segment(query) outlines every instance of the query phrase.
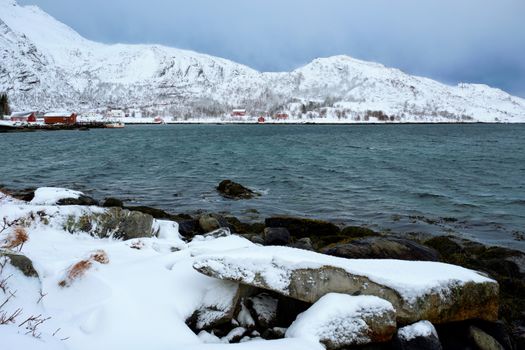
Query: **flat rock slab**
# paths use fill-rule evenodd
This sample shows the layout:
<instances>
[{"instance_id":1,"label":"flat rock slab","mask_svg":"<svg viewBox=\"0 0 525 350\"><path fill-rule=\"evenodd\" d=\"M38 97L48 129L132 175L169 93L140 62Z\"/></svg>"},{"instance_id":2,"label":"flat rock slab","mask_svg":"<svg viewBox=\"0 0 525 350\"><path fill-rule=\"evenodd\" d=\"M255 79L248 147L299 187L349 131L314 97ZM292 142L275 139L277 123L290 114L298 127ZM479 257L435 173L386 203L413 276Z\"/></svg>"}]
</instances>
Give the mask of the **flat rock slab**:
<instances>
[{"instance_id":1,"label":"flat rock slab","mask_svg":"<svg viewBox=\"0 0 525 350\"><path fill-rule=\"evenodd\" d=\"M402 324L410 324L424 319L436 324L477 318L493 321L498 318L499 285L493 280L477 272L453 265L435 262L364 259L345 259L287 247L263 247L255 246L219 254L199 257L193 267L198 271L208 276L237 282L273 291L312 304L328 293L341 293L353 295L375 295L392 303L396 310L397 321Z\"/></svg>"},{"instance_id":2,"label":"flat rock slab","mask_svg":"<svg viewBox=\"0 0 525 350\"><path fill-rule=\"evenodd\" d=\"M331 293L324 296L303 313L299 315L286 332L286 337L309 339L323 343L327 350L334 350L348 347L389 341L396 330L395 310L390 302L373 296L352 296L344 294Z\"/></svg>"}]
</instances>

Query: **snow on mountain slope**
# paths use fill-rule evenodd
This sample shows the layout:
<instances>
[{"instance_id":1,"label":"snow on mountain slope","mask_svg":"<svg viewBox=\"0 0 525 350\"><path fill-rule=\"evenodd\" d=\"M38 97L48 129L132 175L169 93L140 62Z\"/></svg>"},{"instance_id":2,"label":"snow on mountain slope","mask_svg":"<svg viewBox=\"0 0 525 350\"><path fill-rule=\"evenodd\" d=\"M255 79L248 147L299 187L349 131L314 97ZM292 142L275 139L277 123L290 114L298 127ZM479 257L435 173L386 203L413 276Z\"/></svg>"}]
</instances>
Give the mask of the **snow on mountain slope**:
<instances>
[{"instance_id":1,"label":"snow on mountain slope","mask_svg":"<svg viewBox=\"0 0 525 350\"><path fill-rule=\"evenodd\" d=\"M358 121L492 121L514 122L525 121L525 100L483 85L462 84L453 87L425 78L412 76L380 64L357 60L347 56L339 56L318 59L292 72L274 73L263 73L225 59L159 45L107 45L88 40L35 6L20 6L13 0L0 0L0 91L7 91L15 109L46 109L69 108L81 111L110 107L136 107L161 110L174 115L196 116L225 114L235 107L245 107L252 114L286 112L297 118L334 118Z\"/></svg>"}]
</instances>

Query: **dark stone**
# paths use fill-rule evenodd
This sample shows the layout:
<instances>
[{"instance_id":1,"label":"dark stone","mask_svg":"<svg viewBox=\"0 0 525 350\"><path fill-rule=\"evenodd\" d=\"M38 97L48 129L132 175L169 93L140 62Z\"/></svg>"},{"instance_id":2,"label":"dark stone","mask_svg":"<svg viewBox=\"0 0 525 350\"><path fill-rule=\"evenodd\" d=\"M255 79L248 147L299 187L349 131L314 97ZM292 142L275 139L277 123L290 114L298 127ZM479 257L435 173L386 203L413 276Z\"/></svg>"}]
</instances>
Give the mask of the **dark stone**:
<instances>
[{"instance_id":1,"label":"dark stone","mask_svg":"<svg viewBox=\"0 0 525 350\"><path fill-rule=\"evenodd\" d=\"M193 238L196 235L201 234L199 225L199 221L195 219L190 220L178 221L179 227L179 232L184 238L189 239Z\"/></svg>"},{"instance_id":2,"label":"dark stone","mask_svg":"<svg viewBox=\"0 0 525 350\"><path fill-rule=\"evenodd\" d=\"M173 216L172 214L168 213L167 212L160 209L150 207L146 206L125 206L127 207L122 207L124 208L133 211L137 211L146 214L151 215L153 218L158 219L172 220Z\"/></svg>"},{"instance_id":3,"label":"dark stone","mask_svg":"<svg viewBox=\"0 0 525 350\"><path fill-rule=\"evenodd\" d=\"M306 237L307 238L302 238L291 244L289 246L293 248L301 249L306 250L312 251L316 250L313 248L312 242L310 238Z\"/></svg>"},{"instance_id":4,"label":"dark stone","mask_svg":"<svg viewBox=\"0 0 525 350\"><path fill-rule=\"evenodd\" d=\"M278 299L277 318L275 322L275 326L280 327L289 327L296 319L299 314L307 310L312 304L288 297L280 295L277 295Z\"/></svg>"},{"instance_id":5,"label":"dark stone","mask_svg":"<svg viewBox=\"0 0 525 350\"><path fill-rule=\"evenodd\" d=\"M510 327L509 334L516 334L511 325L517 324L521 322L525 322L525 290L525 253L507 248L499 247L488 247L479 243L453 236L442 236L430 239L424 242L425 245L432 247L440 252L443 261L449 263L484 272L488 274L498 282L500 286L500 305L499 314L501 319Z\"/></svg>"},{"instance_id":6,"label":"dark stone","mask_svg":"<svg viewBox=\"0 0 525 350\"><path fill-rule=\"evenodd\" d=\"M256 196L260 196L261 195L247 188L240 184L234 182L230 180L222 180L217 188L217 190L223 197L231 199L251 199Z\"/></svg>"},{"instance_id":7,"label":"dark stone","mask_svg":"<svg viewBox=\"0 0 525 350\"><path fill-rule=\"evenodd\" d=\"M66 206L69 205L90 206L98 206L99 204L100 203L91 197L85 195L81 195L77 198L64 198L57 201L57 205L62 205Z\"/></svg>"},{"instance_id":8,"label":"dark stone","mask_svg":"<svg viewBox=\"0 0 525 350\"><path fill-rule=\"evenodd\" d=\"M103 207L117 207L122 208L123 206L124 205L122 200L116 198L110 197L108 198L106 198L103 204Z\"/></svg>"},{"instance_id":9,"label":"dark stone","mask_svg":"<svg viewBox=\"0 0 525 350\"><path fill-rule=\"evenodd\" d=\"M245 223L234 217L228 216L223 219L227 221L227 225L234 233L241 234L256 234L264 232L265 225L262 223Z\"/></svg>"},{"instance_id":10,"label":"dark stone","mask_svg":"<svg viewBox=\"0 0 525 350\"><path fill-rule=\"evenodd\" d=\"M334 235L339 235L340 231L339 227L332 223L324 221L311 219L290 217L273 217L265 219L265 223L266 227L282 227L287 228L293 238L316 237L320 237Z\"/></svg>"},{"instance_id":11,"label":"dark stone","mask_svg":"<svg viewBox=\"0 0 525 350\"><path fill-rule=\"evenodd\" d=\"M24 255L0 250L0 257L5 257L9 259L11 265L20 270L25 276L30 277L39 277L37 272L34 268L32 261Z\"/></svg>"},{"instance_id":12,"label":"dark stone","mask_svg":"<svg viewBox=\"0 0 525 350\"><path fill-rule=\"evenodd\" d=\"M14 198L25 201L29 202L30 201L34 198L35 194L36 188L17 189L8 189L1 186L0 191Z\"/></svg>"},{"instance_id":13,"label":"dark stone","mask_svg":"<svg viewBox=\"0 0 525 350\"><path fill-rule=\"evenodd\" d=\"M373 237L368 237L354 240L346 244L337 244L323 249L322 252L326 254L344 258L367 259L395 259L406 260L429 261L440 261L440 255L436 250L413 241L399 238Z\"/></svg>"},{"instance_id":14,"label":"dark stone","mask_svg":"<svg viewBox=\"0 0 525 350\"><path fill-rule=\"evenodd\" d=\"M379 233L376 232L370 229L365 227L355 226L349 226L342 229L340 235L349 238L358 238L372 236L379 236Z\"/></svg>"},{"instance_id":15,"label":"dark stone","mask_svg":"<svg viewBox=\"0 0 525 350\"><path fill-rule=\"evenodd\" d=\"M479 328L474 326L470 326L469 331L469 335L472 342L475 347L480 350L506 350L496 339Z\"/></svg>"},{"instance_id":16,"label":"dark stone","mask_svg":"<svg viewBox=\"0 0 525 350\"><path fill-rule=\"evenodd\" d=\"M392 344L393 349L398 350L442 350L442 346L440 341L436 334L431 334L427 336L419 336L409 339L407 339L400 335L399 331L393 339Z\"/></svg>"},{"instance_id":17,"label":"dark stone","mask_svg":"<svg viewBox=\"0 0 525 350\"><path fill-rule=\"evenodd\" d=\"M264 244L270 246L272 245L277 246L284 246L289 244L291 237L290 232L286 228L282 227L269 227L265 229L263 235L264 240Z\"/></svg>"}]
</instances>

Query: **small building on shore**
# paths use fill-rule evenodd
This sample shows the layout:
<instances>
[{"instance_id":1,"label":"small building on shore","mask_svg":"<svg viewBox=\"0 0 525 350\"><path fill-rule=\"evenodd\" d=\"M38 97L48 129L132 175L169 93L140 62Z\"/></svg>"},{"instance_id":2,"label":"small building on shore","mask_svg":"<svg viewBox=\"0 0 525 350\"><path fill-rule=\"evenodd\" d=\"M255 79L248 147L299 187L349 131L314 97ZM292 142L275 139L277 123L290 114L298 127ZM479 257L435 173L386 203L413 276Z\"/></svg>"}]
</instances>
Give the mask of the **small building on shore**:
<instances>
[{"instance_id":1,"label":"small building on shore","mask_svg":"<svg viewBox=\"0 0 525 350\"><path fill-rule=\"evenodd\" d=\"M278 113L274 115L274 119L279 120L287 120L289 117L289 115L285 113Z\"/></svg>"},{"instance_id":2,"label":"small building on shore","mask_svg":"<svg viewBox=\"0 0 525 350\"><path fill-rule=\"evenodd\" d=\"M233 109L232 113L231 114L232 117L242 117L246 116L246 109Z\"/></svg>"},{"instance_id":3,"label":"small building on shore","mask_svg":"<svg viewBox=\"0 0 525 350\"><path fill-rule=\"evenodd\" d=\"M37 117L36 112L18 112L11 114L10 119L11 121L16 122L37 122Z\"/></svg>"},{"instance_id":4,"label":"small building on shore","mask_svg":"<svg viewBox=\"0 0 525 350\"><path fill-rule=\"evenodd\" d=\"M62 112L58 112L56 113L46 113L44 116L44 123L49 125L52 124L60 124L71 125L76 124L77 120L77 114L75 113Z\"/></svg>"}]
</instances>

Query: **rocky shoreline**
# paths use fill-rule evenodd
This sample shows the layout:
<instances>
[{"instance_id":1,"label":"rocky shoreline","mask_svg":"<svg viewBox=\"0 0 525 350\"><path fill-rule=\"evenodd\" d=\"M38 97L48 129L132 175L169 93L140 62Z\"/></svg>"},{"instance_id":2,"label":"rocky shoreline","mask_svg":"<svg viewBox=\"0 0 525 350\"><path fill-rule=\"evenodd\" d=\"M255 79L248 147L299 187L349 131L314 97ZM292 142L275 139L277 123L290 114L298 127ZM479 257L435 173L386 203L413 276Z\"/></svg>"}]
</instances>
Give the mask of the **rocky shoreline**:
<instances>
[{"instance_id":1,"label":"rocky shoreline","mask_svg":"<svg viewBox=\"0 0 525 350\"><path fill-rule=\"evenodd\" d=\"M169 213L160 209L142 206L129 207L117 198L107 198L101 203L81 193L61 199L54 204L58 206L79 206L92 208L88 213L80 216L70 215L63 224L64 230L73 234L83 232L95 237L128 240L159 236L159 229L155 224L156 220L177 222L179 235L187 243L218 239L232 235L241 237L255 244L240 255L221 253L197 259L192 266L195 270L210 277L233 283L227 303L219 307L216 302L205 303L186 320L187 325L202 338L231 343L253 339L276 339L312 332L308 325L315 323L319 329L332 329L329 333L317 332L317 339L329 349L525 349L525 256L522 252L500 247L492 247L453 236L442 236L427 238L375 231L362 227L341 227L331 222L294 217L270 217L259 223L246 223L233 216L205 213L197 216ZM386 272L389 264L406 269L398 273L416 274L422 266L428 266L428 271L422 273L420 280L429 277L428 282L414 301L410 298L419 284L410 280L401 287L388 280ZM245 188L222 183L218 190L229 189L225 196L231 199L250 198L256 194ZM9 196L25 202L34 201L34 190L16 191L0 189ZM457 281L465 275L469 271L466 284L454 282L444 290L447 278ZM12 264L22 260L26 270L35 271L22 256L10 259ZM363 267L357 272L346 266L347 262L363 262ZM342 309L334 313L315 311L324 310L335 303ZM332 330L334 318L348 326ZM369 313L366 305L375 305L377 312ZM256 267L249 264L251 257L258 257ZM264 275L270 268L276 271L269 277ZM383 263L377 270L370 268L378 262ZM284 276L277 283L273 279L275 275ZM439 278L439 269L444 266L443 277ZM0 255L12 254L2 249ZM456 270L460 266L469 270ZM283 279L288 284L282 287ZM366 324L360 328L356 324Z\"/></svg>"}]
</instances>

